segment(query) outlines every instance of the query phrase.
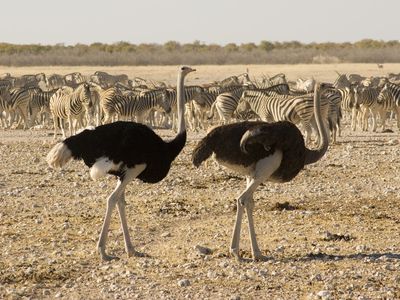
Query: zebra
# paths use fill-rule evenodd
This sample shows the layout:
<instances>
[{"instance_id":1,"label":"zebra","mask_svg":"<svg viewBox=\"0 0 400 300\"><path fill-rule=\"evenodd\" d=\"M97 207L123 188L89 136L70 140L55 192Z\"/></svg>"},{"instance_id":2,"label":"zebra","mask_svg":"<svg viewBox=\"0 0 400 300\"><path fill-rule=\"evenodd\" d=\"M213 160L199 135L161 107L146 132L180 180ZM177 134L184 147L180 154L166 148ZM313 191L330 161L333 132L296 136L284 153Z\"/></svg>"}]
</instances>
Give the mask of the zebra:
<instances>
[{"instance_id":1,"label":"zebra","mask_svg":"<svg viewBox=\"0 0 400 300\"><path fill-rule=\"evenodd\" d=\"M336 72L338 75L338 76L335 80L333 84L334 87L339 89L341 88L350 87L351 85L351 83L347 77L347 75L345 74L340 74L340 73L336 71Z\"/></svg>"},{"instance_id":2,"label":"zebra","mask_svg":"<svg viewBox=\"0 0 400 300\"><path fill-rule=\"evenodd\" d=\"M33 87L39 87L40 84L44 85L44 87L47 87L47 82L46 75L43 73L39 73L37 74L31 74L23 75L19 77L15 78L14 85L12 86L16 88Z\"/></svg>"},{"instance_id":3,"label":"zebra","mask_svg":"<svg viewBox=\"0 0 400 300\"><path fill-rule=\"evenodd\" d=\"M227 124L231 119L237 107L240 98L245 88L244 86L237 86L233 91L227 92L219 94L214 102L211 107L207 117L209 120L213 118L216 109L220 119L221 124Z\"/></svg>"},{"instance_id":4,"label":"zebra","mask_svg":"<svg viewBox=\"0 0 400 300\"><path fill-rule=\"evenodd\" d=\"M97 71L93 74L95 75L90 76L90 80L98 84L102 87L104 88L108 88L113 86L118 82L119 82L127 86L131 87L131 82L126 74L116 75L112 75L106 72L101 71Z\"/></svg>"},{"instance_id":5,"label":"zebra","mask_svg":"<svg viewBox=\"0 0 400 300\"><path fill-rule=\"evenodd\" d=\"M115 108L122 94L119 89L115 88L117 87L114 87L103 90L101 90L99 94L100 96L100 115L99 119L100 119L102 124L106 124L112 122L114 116L117 117L117 112Z\"/></svg>"},{"instance_id":6,"label":"zebra","mask_svg":"<svg viewBox=\"0 0 400 300\"><path fill-rule=\"evenodd\" d=\"M286 120L296 124L300 123L306 132L306 143L311 142L311 128L313 121L312 119L314 112L313 94L307 94L299 96L281 95L274 91L246 90L243 93L238 106L238 110L241 111L250 109L256 113L263 121L270 122L282 121ZM321 113L326 120L328 116L329 103L326 97L323 97L321 103Z\"/></svg>"},{"instance_id":7,"label":"zebra","mask_svg":"<svg viewBox=\"0 0 400 300\"><path fill-rule=\"evenodd\" d=\"M47 77L47 85L49 89L54 89L62 87L60 86L66 85L66 82L63 76L58 74L52 74Z\"/></svg>"},{"instance_id":8,"label":"zebra","mask_svg":"<svg viewBox=\"0 0 400 300\"><path fill-rule=\"evenodd\" d=\"M354 96L356 104L360 106L361 114L361 127L363 131L368 131L369 126L368 121L369 112L371 112L372 118L372 129L375 133L377 125L376 116L378 109L378 105L377 101L380 91L380 87L369 87L357 86L354 91Z\"/></svg>"},{"instance_id":9,"label":"zebra","mask_svg":"<svg viewBox=\"0 0 400 300\"><path fill-rule=\"evenodd\" d=\"M29 128L28 115L28 110L30 99L30 88L14 88L9 91L11 110L18 113L20 117L17 124L17 129L19 126L22 118L23 124L24 122L23 129L25 129Z\"/></svg>"},{"instance_id":10,"label":"zebra","mask_svg":"<svg viewBox=\"0 0 400 300\"><path fill-rule=\"evenodd\" d=\"M86 83L82 83L74 89L67 87L60 88L50 99L50 110L53 117L54 127L54 139L56 138L58 125L60 125L64 139L66 136L63 121L68 119L70 135L73 135L76 131L78 121L82 127L83 125L83 118L86 113L90 124L92 111L92 102L91 98L90 85ZM75 124L72 122L76 120Z\"/></svg>"},{"instance_id":11,"label":"zebra","mask_svg":"<svg viewBox=\"0 0 400 300\"><path fill-rule=\"evenodd\" d=\"M342 94L336 89L327 89L326 91L325 89L323 96L325 96L328 100L329 104L328 115L328 120L330 132L330 136L331 142L332 144L336 144L337 136L341 134L340 127L340 121L342 117L341 106L342 98Z\"/></svg>"},{"instance_id":12,"label":"zebra","mask_svg":"<svg viewBox=\"0 0 400 300\"><path fill-rule=\"evenodd\" d=\"M350 122L351 129L354 131L356 129L356 125L357 115L360 109L360 105L356 103L354 95L355 93L355 89L352 85L351 87L336 88L336 90L340 95L340 111L342 112L346 112L346 115L345 115ZM338 130L339 136L341 135L340 130L340 126Z\"/></svg>"},{"instance_id":13,"label":"zebra","mask_svg":"<svg viewBox=\"0 0 400 300\"><path fill-rule=\"evenodd\" d=\"M136 95L124 95L120 93L114 88L111 88L104 91L105 92L101 95L100 104L104 114L105 114L104 123L109 123L114 115L116 115L120 118L136 118L139 123L144 123L145 116L154 108L159 107L168 113L171 111L171 106L165 99L166 92L164 89L148 91L138 96Z\"/></svg>"},{"instance_id":14,"label":"zebra","mask_svg":"<svg viewBox=\"0 0 400 300\"><path fill-rule=\"evenodd\" d=\"M176 116L177 112L176 110L177 92L175 88L170 90L170 88L165 90L164 99L165 101L171 108L170 114L169 114L171 126L172 130L176 131L177 125L176 120ZM204 89L200 86L185 86L184 89L184 95L185 105L195 98L200 97ZM193 116L193 110L191 109L185 113L189 114L189 118L190 120ZM165 119L164 126L167 121L166 119Z\"/></svg>"},{"instance_id":15,"label":"zebra","mask_svg":"<svg viewBox=\"0 0 400 300\"><path fill-rule=\"evenodd\" d=\"M218 113L221 121L224 124L228 123L234 114L237 107L240 99L244 90L250 89L262 91L274 91L279 94L289 94L289 87L286 83L283 83L275 85L262 89L257 89L251 85L239 86L234 90L228 93L223 93L219 95L211 107L210 111L207 117L210 119L213 117L215 109Z\"/></svg>"},{"instance_id":16,"label":"zebra","mask_svg":"<svg viewBox=\"0 0 400 300\"><path fill-rule=\"evenodd\" d=\"M194 119L193 126L195 130L201 129L205 129L205 123L207 119L207 113L211 108L213 104L217 98L220 94L236 90L240 86L234 85L224 87L218 86L214 86L203 88L202 94L197 94L193 99L192 107ZM247 117L243 116L243 119Z\"/></svg>"},{"instance_id":17,"label":"zebra","mask_svg":"<svg viewBox=\"0 0 400 300\"><path fill-rule=\"evenodd\" d=\"M11 120L10 120L12 108L11 104L10 95L9 89L10 85L1 85L1 80L0 83L0 116L1 124L3 128L7 128L11 126Z\"/></svg>"},{"instance_id":18,"label":"zebra","mask_svg":"<svg viewBox=\"0 0 400 300\"><path fill-rule=\"evenodd\" d=\"M31 115L30 119L30 127L34 126L37 114L40 112L41 114L44 113L48 115L50 115L50 99L53 95L58 89L59 88L56 88L49 91L43 91L40 89L35 89L31 91L31 98L29 104L29 110ZM44 119L42 124L44 125Z\"/></svg>"},{"instance_id":19,"label":"zebra","mask_svg":"<svg viewBox=\"0 0 400 300\"><path fill-rule=\"evenodd\" d=\"M397 126L400 130L400 85L395 84L388 81L383 87L378 96L377 102L380 106L379 114L380 114L382 126L382 130L384 130L387 116L386 112L389 110L393 110L395 112L397 119Z\"/></svg>"}]
</instances>

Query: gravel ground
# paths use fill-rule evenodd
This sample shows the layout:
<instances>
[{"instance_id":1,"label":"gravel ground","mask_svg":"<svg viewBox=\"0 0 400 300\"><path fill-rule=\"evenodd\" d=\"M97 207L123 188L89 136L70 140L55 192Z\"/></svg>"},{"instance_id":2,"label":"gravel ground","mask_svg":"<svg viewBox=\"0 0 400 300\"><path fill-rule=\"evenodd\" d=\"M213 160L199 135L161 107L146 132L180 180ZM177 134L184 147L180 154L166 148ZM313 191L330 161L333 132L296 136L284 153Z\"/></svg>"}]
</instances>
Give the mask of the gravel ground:
<instances>
[{"instance_id":1,"label":"gravel ground","mask_svg":"<svg viewBox=\"0 0 400 300\"><path fill-rule=\"evenodd\" d=\"M400 173L400 155L398 130L392 133L350 132L346 125L337 145L331 146L323 159L302 171L292 182L284 184L266 183L255 192L255 222L260 248L271 259L266 262L238 262L229 256L228 250L235 217L235 199L245 186L245 180L211 162L196 169L191 165L190 156L195 143L204 133L191 133L184 151L175 161L169 174L161 183L153 185L133 182L127 188L127 213L134 245L149 256L127 258L124 252L123 239L116 212L110 229L108 247L109 252L120 257L119 261L101 262L96 250L96 244L105 210L107 195L113 190L116 180L110 176L96 183L91 180L87 169L82 162L73 162L61 171L49 169L44 159L53 142L49 131L0 131L0 299L136 299L390 299L400 299ZM244 220L241 247L244 258L251 256L246 220ZM165 139L172 136L171 131L158 131Z\"/></svg>"}]
</instances>

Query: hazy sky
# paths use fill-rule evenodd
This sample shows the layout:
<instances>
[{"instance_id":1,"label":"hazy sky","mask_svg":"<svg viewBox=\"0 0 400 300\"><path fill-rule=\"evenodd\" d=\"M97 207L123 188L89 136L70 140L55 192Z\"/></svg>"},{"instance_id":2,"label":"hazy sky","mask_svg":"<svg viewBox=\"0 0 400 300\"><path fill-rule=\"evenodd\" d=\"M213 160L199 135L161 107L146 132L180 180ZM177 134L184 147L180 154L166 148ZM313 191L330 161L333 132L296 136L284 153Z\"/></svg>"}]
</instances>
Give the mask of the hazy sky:
<instances>
[{"instance_id":1,"label":"hazy sky","mask_svg":"<svg viewBox=\"0 0 400 300\"><path fill-rule=\"evenodd\" d=\"M53 0L14 0L1 2L0 33L0 42L23 44L35 43L44 44L54 44L58 43L73 44L80 43L89 44L94 42L109 43L124 41L136 44L143 43L164 43L171 40L185 43L197 40L208 44L215 43L222 45L232 42L237 44L251 42L258 43L263 40L273 41L328 42L352 42L367 38L382 40L400 40L400 0L337 0L333 1L315 0L195 0L107 0L65 0L61 1Z\"/></svg>"}]
</instances>

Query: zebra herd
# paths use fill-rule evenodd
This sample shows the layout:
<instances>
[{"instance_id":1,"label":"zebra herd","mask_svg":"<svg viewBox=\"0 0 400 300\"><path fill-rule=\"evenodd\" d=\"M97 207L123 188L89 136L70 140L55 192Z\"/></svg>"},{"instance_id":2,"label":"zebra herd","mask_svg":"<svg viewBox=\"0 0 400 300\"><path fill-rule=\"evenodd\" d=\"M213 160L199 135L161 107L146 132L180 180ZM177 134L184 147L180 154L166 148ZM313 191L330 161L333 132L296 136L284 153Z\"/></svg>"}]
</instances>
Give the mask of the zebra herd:
<instances>
[{"instance_id":1,"label":"zebra herd","mask_svg":"<svg viewBox=\"0 0 400 300\"><path fill-rule=\"evenodd\" d=\"M55 138L59 127L65 138L67 122L70 136L79 129L91 125L98 125L119 120L132 120L155 127L176 129L176 108L177 94L176 89L164 83L137 77L130 80L127 75L112 75L102 71L98 71L88 77L78 72L65 75L52 74L47 76L43 73L14 77L7 73L0 76L0 118L2 128L28 128L49 126L53 125ZM311 141L312 133L316 131L316 124L313 112L313 92L314 79L287 81L285 74L278 74L272 77L252 78L245 73L236 76L232 76L220 81L185 87L186 117L189 128L194 131L205 130L214 123L224 124L240 120L257 119L270 122L286 120L300 126L304 131L307 143ZM397 119L397 125L400 130L400 95L399 74L390 74L386 77L366 77L356 74L339 74L333 84L334 88L327 90L322 97L321 102L322 114L331 132L331 142L335 143L340 132L342 115L350 121L352 130L369 130L371 120L373 132L377 130L379 118L382 130L385 129L387 117L392 113Z\"/></svg>"}]
</instances>

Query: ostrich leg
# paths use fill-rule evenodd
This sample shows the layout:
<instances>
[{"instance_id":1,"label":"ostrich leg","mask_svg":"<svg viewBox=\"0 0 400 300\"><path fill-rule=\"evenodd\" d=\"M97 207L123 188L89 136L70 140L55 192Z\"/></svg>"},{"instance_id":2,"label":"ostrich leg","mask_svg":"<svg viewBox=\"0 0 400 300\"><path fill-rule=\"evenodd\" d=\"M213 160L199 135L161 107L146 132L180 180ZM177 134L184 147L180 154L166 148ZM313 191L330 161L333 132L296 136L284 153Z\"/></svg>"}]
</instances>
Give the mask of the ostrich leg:
<instances>
[{"instance_id":1,"label":"ostrich leg","mask_svg":"<svg viewBox=\"0 0 400 300\"><path fill-rule=\"evenodd\" d=\"M125 198L125 194L124 192L117 203L117 206L119 214L124 238L125 246L126 251L128 255L128 257L135 256L141 257L145 255L144 254L135 250L131 241L126 217L125 206L126 205Z\"/></svg>"},{"instance_id":2,"label":"ostrich leg","mask_svg":"<svg viewBox=\"0 0 400 300\"><path fill-rule=\"evenodd\" d=\"M107 261L118 258L114 256L107 255L105 250L106 248L107 237L112 213L117 203L121 202L121 199L124 200L124 196L126 185L139 175L145 168L147 164L141 164L132 169L130 169L127 171L122 181L118 180L117 186L113 192L109 197L107 201L107 208L98 244L98 250L103 261ZM120 205L119 207L120 215L121 219L126 247L133 248L130 241L124 207L121 211ZM128 256L130 251L128 250Z\"/></svg>"}]
</instances>

